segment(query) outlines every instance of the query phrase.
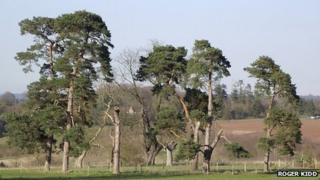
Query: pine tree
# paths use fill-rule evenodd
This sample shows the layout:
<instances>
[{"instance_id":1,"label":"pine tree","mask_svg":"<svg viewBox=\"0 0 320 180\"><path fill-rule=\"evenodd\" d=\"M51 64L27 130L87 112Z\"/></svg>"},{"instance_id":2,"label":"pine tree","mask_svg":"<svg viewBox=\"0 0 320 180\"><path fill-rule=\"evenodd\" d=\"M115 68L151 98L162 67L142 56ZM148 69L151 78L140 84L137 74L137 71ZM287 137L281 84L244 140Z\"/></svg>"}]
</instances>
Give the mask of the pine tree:
<instances>
[{"instance_id":1,"label":"pine tree","mask_svg":"<svg viewBox=\"0 0 320 180\"><path fill-rule=\"evenodd\" d=\"M32 84L29 87L27 107L30 112L31 116L38 116L43 117L47 116L49 119L41 118L37 119L31 117L28 119L37 121L41 119L42 121L35 124L45 130L43 136L46 141L46 146L43 146L46 152L46 159L45 168L50 171L51 155L53 144L56 140L54 138L54 129L61 128L57 125L61 125L55 117L49 115L49 114L53 115L57 113L58 109L63 108L64 104L58 101L60 97L57 94L57 88L54 86L59 84L56 78L56 73L54 66L57 61L57 58L61 56L63 49L61 45L61 41L57 38L57 34L54 27L54 19L45 17L35 17L32 19L26 19L20 22L19 24L22 35L32 35L34 39L34 43L24 52L18 52L15 58L22 65L25 72L31 72L34 65L39 66L41 77L39 81ZM36 139L42 143L43 139Z\"/></svg>"},{"instance_id":2,"label":"pine tree","mask_svg":"<svg viewBox=\"0 0 320 180\"><path fill-rule=\"evenodd\" d=\"M63 162L63 172L67 172L68 169L69 151L75 155L79 154L84 147L88 146L84 142L84 128L92 124L87 117L88 112L95 100L95 92L93 88L93 83L101 77L109 83L112 79L109 48L113 47L110 41L110 32L101 17L95 14L84 11L76 11L78 12L62 15L57 18L36 17L31 20L27 19L20 22L21 34L29 34L33 35L35 42L24 52L18 52L16 58L23 67L26 72L32 71L32 65L39 65L41 78L36 88L41 92L47 92L49 97L54 99L47 99L46 104L50 103L64 109L64 113L68 115L63 119L65 123L59 128L64 130L63 135L64 139ZM36 96L31 96L29 104L36 105L39 100ZM48 110L48 106L44 106L35 109L34 111ZM45 121L51 121L48 119L42 119ZM43 94L39 94L41 98Z\"/></svg>"},{"instance_id":3,"label":"pine tree","mask_svg":"<svg viewBox=\"0 0 320 180\"><path fill-rule=\"evenodd\" d=\"M187 63L185 57L187 53L186 49L182 47L174 47L170 45L154 45L153 49L146 57L142 56L140 59L140 66L137 72L136 77L139 81L147 81L153 84L153 93L157 98L156 108L156 112L160 112L161 106L163 100L168 100L172 96L176 96L175 86L178 85L183 76L185 72ZM156 131L151 131L148 135L152 141L148 143L150 143L150 147L148 151L148 165L153 164L156 156L162 148L157 139L156 135L157 135ZM151 122L150 125L152 129L155 129L154 124L157 122Z\"/></svg>"},{"instance_id":4,"label":"pine tree","mask_svg":"<svg viewBox=\"0 0 320 180\"><path fill-rule=\"evenodd\" d=\"M95 14L84 11L78 11L70 14L65 14L56 18L55 23L56 30L63 42L64 52L56 66L59 78L64 82L65 86L60 90L67 92L67 106L66 110L67 114L67 119L65 127L65 135L63 149L63 162L62 171L67 173L69 165L69 153L71 146L71 139L82 141L78 138L83 132L83 128L91 124L89 119L86 116L91 103L94 103L95 97L95 92L93 88L93 82L99 78L98 70L102 75L104 80L110 82L112 79L109 48L113 46L110 41L111 34L101 17Z\"/></svg>"},{"instance_id":5,"label":"pine tree","mask_svg":"<svg viewBox=\"0 0 320 180\"><path fill-rule=\"evenodd\" d=\"M190 79L193 87L203 88L206 87L208 98L208 106L207 104L208 112L208 120L206 124L205 131L205 144L206 148L205 149L203 166L204 172L209 173L210 169L210 162L213 149L210 144L210 133L213 120L218 117L214 114L213 99L213 86L214 82L220 79L225 76L229 76L230 74L228 70L231 66L229 62L220 49L211 46L211 44L206 40L196 40L194 45L192 57L188 64L188 74L190 75Z\"/></svg>"},{"instance_id":6,"label":"pine tree","mask_svg":"<svg viewBox=\"0 0 320 180\"><path fill-rule=\"evenodd\" d=\"M287 100L287 106L296 107L299 97L296 93L296 87L291 81L290 75L282 71L279 65L277 65L270 57L264 56L260 56L256 61L252 63L250 67L244 68L252 77L257 78L256 89L268 96L269 100L268 107L266 114L265 122L266 128L266 133L265 137L261 138L259 143L262 148L265 152L264 162L265 164L264 171L270 171L270 155L271 151L275 146L275 139L279 144L283 144L287 148L291 147L290 153L292 153L294 148L294 144L300 142L299 133L301 136L300 129L301 125L299 119L291 112L285 112L283 109L279 111L275 111L276 105L276 98L283 98ZM286 134L289 139L289 142L284 138L273 139L275 129L281 128L283 122L280 121L283 121L287 123L285 126L289 127L293 126L294 128L290 129L296 131L291 134ZM285 150L288 151L289 149Z\"/></svg>"}]
</instances>

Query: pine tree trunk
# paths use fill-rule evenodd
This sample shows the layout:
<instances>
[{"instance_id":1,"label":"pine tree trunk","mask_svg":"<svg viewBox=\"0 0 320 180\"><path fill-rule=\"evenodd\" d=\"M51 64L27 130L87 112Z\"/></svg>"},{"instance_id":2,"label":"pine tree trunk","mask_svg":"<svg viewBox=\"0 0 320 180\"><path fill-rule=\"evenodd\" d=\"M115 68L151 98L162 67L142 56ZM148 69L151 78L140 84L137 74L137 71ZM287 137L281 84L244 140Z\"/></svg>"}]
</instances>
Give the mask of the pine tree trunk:
<instances>
[{"instance_id":1,"label":"pine tree trunk","mask_svg":"<svg viewBox=\"0 0 320 180\"><path fill-rule=\"evenodd\" d=\"M147 152L147 163L145 164L150 165L155 165L155 161L156 157L160 151L161 151L162 147L158 142L152 142L152 143L149 150Z\"/></svg>"},{"instance_id":2,"label":"pine tree trunk","mask_svg":"<svg viewBox=\"0 0 320 180\"><path fill-rule=\"evenodd\" d=\"M204 154L203 167L203 172L207 174L209 174L210 170L210 162L213 150L214 150L218 143L221 138L223 132L222 128L217 134L214 140L211 144L212 145L210 145L206 147L208 148L204 149L204 153L202 154Z\"/></svg>"},{"instance_id":3,"label":"pine tree trunk","mask_svg":"<svg viewBox=\"0 0 320 180\"><path fill-rule=\"evenodd\" d=\"M194 132L194 127L192 119L190 117L189 111L187 106L184 100L184 98L178 95L176 95L184 111L184 114L187 121L186 125L187 137L191 137L192 139L192 135L194 134L193 130Z\"/></svg>"},{"instance_id":4,"label":"pine tree trunk","mask_svg":"<svg viewBox=\"0 0 320 180\"><path fill-rule=\"evenodd\" d=\"M193 139L194 143L199 144L199 133L200 123L201 122L197 121L194 127ZM198 170L199 155L197 152L193 160L192 161L192 171L194 171Z\"/></svg>"},{"instance_id":5,"label":"pine tree trunk","mask_svg":"<svg viewBox=\"0 0 320 180\"><path fill-rule=\"evenodd\" d=\"M264 172L269 172L270 170L270 155L271 151L270 147L268 147L264 155ZM267 115L267 117L265 118L269 118L273 107L275 96L275 95L274 93L270 99ZM266 137L268 141L271 137L271 129L268 125L266 132Z\"/></svg>"},{"instance_id":6,"label":"pine tree trunk","mask_svg":"<svg viewBox=\"0 0 320 180\"><path fill-rule=\"evenodd\" d=\"M167 144L165 148L166 150L167 157L166 162L166 166L172 166L173 164L173 151L176 147L177 143L176 143L173 141L171 141L171 142Z\"/></svg>"},{"instance_id":7,"label":"pine tree trunk","mask_svg":"<svg viewBox=\"0 0 320 180\"><path fill-rule=\"evenodd\" d=\"M134 75L131 71L132 80L133 78L134 93L137 100L140 104L142 107L141 119L142 117L143 134L144 146L146 157L146 165L154 165L155 163L155 159L158 153L161 151L162 147L158 142L157 138L154 133L151 132L153 127L152 121L149 117L147 111L147 107L144 101L144 99L139 93L138 88L134 79ZM159 109L159 104L158 107Z\"/></svg>"},{"instance_id":8,"label":"pine tree trunk","mask_svg":"<svg viewBox=\"0 0 320 180\"><path fill-rule=\"evenodd\" d=\"M269 167L270 164L269 159L270 161L269 157L270 159L270 150L268 150L265 152L264 159L264 172L269 172L270 170L270 165Z\"/></svg>"},{"instance_id":9,"label":"pine tree trunk","mask_svg":"<svg viewBox=\"0 0 320 180\"><path fill-rule=\"evenodd\" d=\"M199 154L197 153L192 161L192 163L191 170L194 171L198 170L198 165L199 167L198 163L199 165Z\"/></svg>"},{"instance_id":10,"label":"pine tree trunk","mask_svg":"<svg viewBox=\"0 0 320 180\"><path fill-rule=\"evenodd\" d=\"M62 167L62 171L63 173L67 173L69 169L69 156L70 142L66 139L65 138L63 145L63 155L62 164L63 162ZM72 124L68 123L66 129L66 131L69 131L71 129L71 125Z\"/></svg>"},{"instance_id":11,"label":"pine tree trunk","mask_svg":"<svg viewBox=\"0 0 320 180\"><path fill-rule=\"evenodd\" d=\"M208 117L209 119L206 125L205 130L205 141L204 156L203 165L203 169L205 173L209 173L210 171L210 162L212 150L210 146L210 132L212 124L213 116L213 109L212 90L212 74L210 71L208 78L209 78L208 83Z\"/></svg>"},{"instance_id":12,"label":"pine tree trunk","mask_svg":"<svg viewBox=\"0 0 320 180\"><path fill-rule=\"evenodd\" d=\"M147 165L155 165L155 161L156 157L162 148L162 147L159 143L155 134L156 133L151 132L150 134L150 130L152 130L154 126L154 124L148 117L148 126L146 134L147 138L148 137L147 141L148 141L146 145L147 151ZM162 99L160 95L158 95L157 98L157 103L156 108L157 112L159 112L161 107Z\"/></svg>"},{"instance_id":13,"label":"pine tree trunk","mask_svg":"<svg viewBox=\"0 0 320 180\"><path fill-rule=\"evenodd\" d=\"M52 149L54 137L51 134L48 138L46 145L46 152L45 163L44 167L46 171L50 171L51 167L52 157ZM53 55L53 47L55 43L53 42L51 42L48 51L49 49L49 60L50 72L48 78L48 80L52 80L54 77L55 72L54 71L53 66L54 68Z\"/></svg>"},{"instance_id":14,"label":"pine tree trunk","mask_svg":"<svg viewBox=\"0 0 320 180\"><path fill-rule=\"evenodd\" d=\"M63 147L63 152L62 167L62 171L63 173L67 173L69 168L69 152L70 144L68 140L64 140ZM70 130L71 126L69 123L67 126L67 131Z\"/></svg>"},{"instance_id":15,"label":"pine tree trunk","mask_svg":"<svg viewBox=\"0 0 320 180\"><path fill-rule=\"evenodd\" d=\"M50 136L48 139L47 143L46 152L45 163L44 167L46 171L50 171L51 167L52 155L52 148L53 140L53 136Z\"/></svg>"},{"instance_id":16,"label":"pine tree trunk","mask_svg":"<svg viewBox=\"0 0 320 180\"><path fill-rule=\"evenodd\" d=\"M264 172L269 172L270 170L270 157L271 149L268 147L265 153L264 158ZM270 129L269 128L267 129L266 138L269 139L270 139L271 133Z\"/></svg>"},{"instance_id":17,"label":"pine tree trunk","mask_svg":"<svg viewBox=\"0 0 320 180\"><path fill-rule=\"evenodd\" d=\"M209 146L210 147L207 147L204 151L203 167L203 172L207 174L209 174L210 170L210 162L213 149Z\"/></svg>"},{"instance_id":18,"label":"pine tree trunk","mask_svg":"<svg viewBox=\"0 0 320 180\"><path fill-rule=\"evenodd\" d=\"M67 111L68 115L66 129L67 133L69 131L74 123L73 118L73 102L74 84L73 80L71 80L69 86L68 94ZM64 141L63 149L62 172L67 173L67 172L69 168L69 153L70 143L66 138ZM76 72L76 68L74 68L73 70L73 74L74 76Z\"/></svg>"},{"instance_id":19,"label":"pine tree trunk","mask_svg":"<svg viewBox=\"0 0 320 180\"><path fill-rule=\"evenodd\" d=\"M79 168L83 168L83 163L85 156L86 158L87 150L83 150L85 151L82 151L81 155L76 159L75 163L75 167Z\"/></svg>"},{"instance_id":20,"label":"pine tree trunk","mask_svg":"<svg viewBox=\"0 0 320 180\"><path fill-rule=\"evenodd\" d=\"M151 125L151 121L149 118L147 114L145 105L143 104L141 105L143 106L142 113L142 119L144 143L145 150L146 156L146 165L154 165L155 163L155 158L162 148L162 146L158 143L157 138L154 133L150 133L152 124Z\"/></svg>"},{"instance_id":21,"label":"pine tree trunk","mask_svg":"<svg viewBox=\"0 0 320 180\"><path fill-rule=\"evenodd\" d=\"M211 126L212 126L211 122L208 122L205 127L205 142L203 143L207 146L210 145L210 134Z\"/></svg>"},{"instance_id":22,"label":"pine tree trunk","mask_svg":"<svg viewBox=\"0 0 320 180\"><path fill-rule=\"evenodd\" d=\"M150 165L155 165L155 154L154 156L155 152L156 151L152 150L150 151L149 151L147 156L147 160L146 164L149 166ZM153 146L152 145L151 149L156 149L154 148L153 147Z\"/></svg>"},{"instance_id":23,"label":"pine tree trunk","mask_svg":"<svg viewBox=\"0 0 320 180\"><path fill-rule=\"evenodd\" d=\"M119 115L120 111L119 107L115 107L114 110L114 121L115 129L114 142L113 159L113 174L117 175L120 174L120 135L121 137L120 122Z\"/></svg>"},{"instance_id":24,"label":"pine tree trunk","mask_svg":"<svg viewBox=\"0 0 320 180\"><path fill-rule=\"evenodd\" d=\"M166 166L172 166L173 164L173 157L172 150L170 148L166 148L166 156L167 154L166 162Z\"/></svg>"}]
</instances>

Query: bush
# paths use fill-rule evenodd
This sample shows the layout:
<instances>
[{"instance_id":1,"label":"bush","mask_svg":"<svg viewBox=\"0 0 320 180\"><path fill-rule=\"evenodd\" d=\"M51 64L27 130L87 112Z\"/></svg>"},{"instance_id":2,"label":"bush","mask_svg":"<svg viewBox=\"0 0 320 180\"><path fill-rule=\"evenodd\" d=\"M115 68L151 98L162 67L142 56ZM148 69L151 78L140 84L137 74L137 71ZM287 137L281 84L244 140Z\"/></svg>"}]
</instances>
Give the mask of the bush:
<instances>
[{"instance_id":1,"label":"bush","mask_svg":"<svg viewBox=\"0 0 320 180\"><path fill-rule=\"evenodd\" d=\"M188 140L187 141L183 141L178 143L176 159L178 160L193 159L195 156L200 150L200 145L193 142L194 141Z\"/></svg>"},{"instance_id":2,"label":"bush","mask_svg":"<svg viewBox=\"0 0 320 180\"><path fill-rule=\"evenodd\" d=\"M225 144L225 147L229 153L232 158L250 158L251 156L251 154L244 148L239 144L237 143L231 143L229 144Z\"/></svg>"}]
</instances>

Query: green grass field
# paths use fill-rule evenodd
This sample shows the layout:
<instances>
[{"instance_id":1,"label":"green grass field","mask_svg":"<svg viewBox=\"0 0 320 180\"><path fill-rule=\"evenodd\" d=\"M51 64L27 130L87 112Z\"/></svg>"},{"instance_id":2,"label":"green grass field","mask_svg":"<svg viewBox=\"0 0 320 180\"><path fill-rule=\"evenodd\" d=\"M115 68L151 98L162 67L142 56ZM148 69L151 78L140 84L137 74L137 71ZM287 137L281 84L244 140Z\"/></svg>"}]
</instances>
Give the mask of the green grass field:
<instances>
[{"instance_id":1,"label":"green grass field","mask_svg":"<svg viewBox=\"0 0 320 180\"><path fill-rule=\"evenodd\" d=\"M274 174L266 174L250 172L244 173L238 173L232 174L231 171L217 172L213 172L209 175L204 175L200 173L192 173L185 171L172 171L159 167L155 167L152 171L148 170L141 172L128 170L124 172L119 176L114 176L109 172L100 168L96 168L70 171L67 175L65 175L59 172L59 169L54 169L50 172L45 172L39 169L0 169L0 179L37 179L41 180L42 179L61 180L68 179L72 180L99 179L136 179L143 179L147 180L151 179L164 180L193 180L197 179L206 180L212 179L223 180L255 180L253 179L262 180L272 179L287 180L298 180L307 179L311 180L315 179L319 179L318 177L314 178L303 178L299 177L295 178L291 177L288 178L278 177Z\"/></svg>"}]
</instances>

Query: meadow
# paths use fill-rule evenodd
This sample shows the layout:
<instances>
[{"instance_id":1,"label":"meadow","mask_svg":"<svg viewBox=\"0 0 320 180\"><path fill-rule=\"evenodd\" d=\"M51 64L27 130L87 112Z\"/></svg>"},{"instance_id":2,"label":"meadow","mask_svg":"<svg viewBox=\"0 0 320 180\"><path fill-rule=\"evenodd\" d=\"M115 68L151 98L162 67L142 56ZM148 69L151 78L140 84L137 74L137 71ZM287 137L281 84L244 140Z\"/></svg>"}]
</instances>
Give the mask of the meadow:
<instances>
[{"instance_id":1,"label":"meadow","mask_svg":"<svg viewBox=\"0 0 320 180\"><path fill-rule=\"evenodd\" d=\"M134 168L128 168L124 171L118 176L112 175L110 171L106 171L105 169L97 168L90 169L86 168L82 170L72 170L66 175L61 173L60 169L55 168L49 172L45 172L39 169L0 169L0 179L41 179L62 180L67 179L74 180L95 179L93 180L104 179L110 180L115 179L142 179L149 180L147 179L168 180L193 180L198 179L207 180L211 179L228 180L248 180L255 179L260 180L269 179L294 180L309 179L311 180L316 179L320 179L317 177L313 178L289 177L288 178L284 177L278 178L274 173L266 174L259 172L250 171L246 172L240 172L236 171L232 173L230 170L225 170L217 172L212 172L208 175L200 174L200 172L192 173L185 170L181 169L182 167L178 167L181 170L177 170L177 167L172 170L166 168L165 171L162 167L156 166L154 167L150 167L142 172L138 171L133 171Z\"/></svg>"}]
</instances>

